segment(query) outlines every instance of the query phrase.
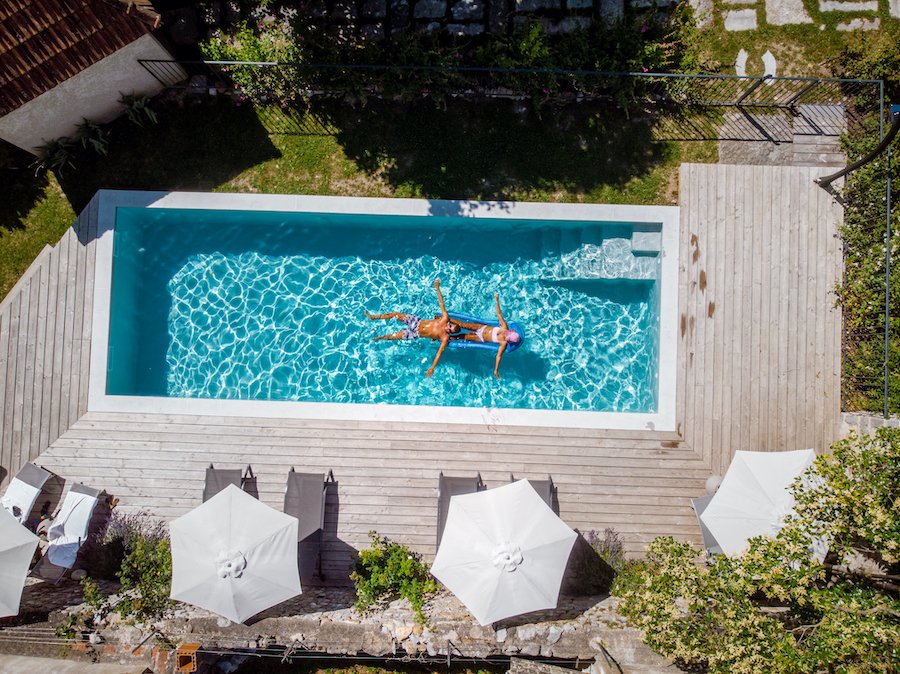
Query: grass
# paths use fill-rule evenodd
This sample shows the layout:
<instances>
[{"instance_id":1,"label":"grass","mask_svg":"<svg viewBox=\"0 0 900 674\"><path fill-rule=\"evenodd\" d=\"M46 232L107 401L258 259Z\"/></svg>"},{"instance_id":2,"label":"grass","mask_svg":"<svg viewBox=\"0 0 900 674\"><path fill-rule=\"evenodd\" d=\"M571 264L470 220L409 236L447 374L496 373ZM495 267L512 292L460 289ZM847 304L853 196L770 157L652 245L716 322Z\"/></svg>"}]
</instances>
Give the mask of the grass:
<instances>
[{"instance_id":1,"label":"grass","mask_svg":"<svg viewBox=\"0 0 900 674\"><path fill-rule=\"evenodd\" d=\"M764 75L762 57L766 51L771 51L778 63L778 76L805 77L831 77L842 76L840 58L847 47L864 40L875 39L889 27L895 32L900 22L890 17L886 3L880 3L878 12L864 15L867 19L880 18L882 29L878 31L837 31L838 24L860 16L841 12L819 12L818 3L807 0L804 5L813 23L779 26L766 24L764 11L758 13L759 27L752 31L727 32L724 27L724 9L740 9L734 5L726 6L721 0L717 0L712 24L700 33L699 49L701 60L712 71L734 74L734 63L741 47L748 52L747 75Z\"/></svg>"},{"instance_id":2,"label":"grass","mask_svg":"<svg viewBox=\"0 0 900 674\"><path fill-rule=\"evenodd\" d=\"M3 224L0 228L0 296L4 298L45 245L56 243L75 219L75 213L55 178L51 175L45 179L38 193L30 204L22 206L22 212L17 216L13 216L23 194L4 194L0 201L4 205ZM12 184L4 181L0 194L8 191Z\"/></svg>"},{"instance_id":3,"label":"grass","mask_svg":"<svg viewBox=\"0 0 900 674\"><path fill-rule=\"evenodd\" d=\"M110 126L108 157L80 149L74 156L75 167L58 176L34 172L26 159L16 156L0 189L4 206L0 215L0 293L4 297L45 244L56 242L99 188L322 194L364 196L656 204L669 204L677 201L677 169L683 161L716 161L715 142L656 142L654 121L643 118L633 119L586 105L536 113L529 107L508 101L476 105L453 102L440 109L424 104L412 107L372 103L362 109L336 103L298 112L237 106L220 99L187 99L158 106L159 124L139 127L122 117Z\"/></svg>"}]
</instances>

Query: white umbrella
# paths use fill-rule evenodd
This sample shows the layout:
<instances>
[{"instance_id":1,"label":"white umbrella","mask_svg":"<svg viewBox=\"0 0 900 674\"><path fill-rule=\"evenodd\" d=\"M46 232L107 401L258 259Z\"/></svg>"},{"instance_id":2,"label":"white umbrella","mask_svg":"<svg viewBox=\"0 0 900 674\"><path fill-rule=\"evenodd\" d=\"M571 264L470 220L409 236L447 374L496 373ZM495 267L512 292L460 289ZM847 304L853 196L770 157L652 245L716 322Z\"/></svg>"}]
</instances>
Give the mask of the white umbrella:
<instances>
[{"instance_id":1,"label":"white umbrella","mask_svg":"<svg viewBox=\"0 0 900 674\"><path fill-rule=\"evenodd\" d=\"M210 610L235 622L243 622L250 617L301 592L297 553L298 519L292 516L276 511L232 484L201 505L170 523L173 574L171 598Z\"/></svg>"},{"instance_id":2,"label":"white umbrella","mask_svg":"<svg viewBox=\"0 0 900 674\"><path fill-rule=\"evenodd\" d=\"M762 535L775 535L782 528L785 517L794 511L794 499L789 489L792 482L812 464L815 457L815 450L808 449L786 452L763 452L737 451L721 484L700 518L726 555L733 556L744 552L749 538Z\"/></svg>"},{"instance_id":3,"label":"white umbrella","mask_svg":"<svg viewBox=\"0 0 900 674\"><path fill-rule=\"evenodd\" d=\"M0 617L13 616L18 614L21 597L25 579L39 539L21 524L4 508L0 508Z\"/></svg>"},{"instance_id":4,"label":"white umbrella","mask_svg":"<svg viewBox=\"0 0 900 674\"><path fill-rule=\"evenodd\" d=\"M430 572L464 603L481 625L527 612L556 607L563 574L577 535L547 505L525 479L511 484L477 493L453 496L450 501L447 519L438 551Z\"/></svg>"}]
</instances>

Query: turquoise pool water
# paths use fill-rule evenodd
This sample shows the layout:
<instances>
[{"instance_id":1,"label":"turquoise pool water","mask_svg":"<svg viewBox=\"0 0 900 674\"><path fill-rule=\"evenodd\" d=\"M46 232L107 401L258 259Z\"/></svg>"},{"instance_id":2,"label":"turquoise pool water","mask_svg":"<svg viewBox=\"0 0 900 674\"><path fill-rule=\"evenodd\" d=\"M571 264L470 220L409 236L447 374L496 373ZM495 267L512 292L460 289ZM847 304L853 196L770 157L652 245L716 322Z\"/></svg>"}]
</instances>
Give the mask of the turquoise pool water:
<instances>
[{"instance_id":1,"label":"turquoise pool water","mask_svg":"<svg viewBox=\"0 0 900 674\"><path fill-rule=\"evenodd\" d=\"M652 225L494 219L118 208L115 233L107 385L108 395L519 408L652 413L657 407L659 259L656 255L632 251L632 232L654 230ZM439 312L433 281L440 277L448 309L493 318L493 294L498 291L505 316L524 325L529 338L523 348L504 357L499 381L491 377L494 355L485 351L447 349L433 378L423 376L438 348L434 341L372 342L371 337L402 328L397 321L368 321L363 312L403 311L429 318Z\"/></svg>"}]
</instances>

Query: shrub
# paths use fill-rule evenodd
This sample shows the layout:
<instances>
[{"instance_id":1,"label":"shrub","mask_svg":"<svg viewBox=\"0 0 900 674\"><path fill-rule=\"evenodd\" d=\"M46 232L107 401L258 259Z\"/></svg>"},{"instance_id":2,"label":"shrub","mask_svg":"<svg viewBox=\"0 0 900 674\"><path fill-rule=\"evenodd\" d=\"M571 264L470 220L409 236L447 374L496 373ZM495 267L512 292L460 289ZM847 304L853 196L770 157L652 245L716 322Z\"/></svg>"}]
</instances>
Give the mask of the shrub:
<instances>
[{"instance_id":1,"label":"shrub","mask_svg":"<svg viewBox=\"0 0 900 674\"><path fill-rule=\"evenodd\" d=\"M422 609L427 594L437 591L437 583L421 560L421 556L413 552L405 546L378 535L374 531L369 533L372 543L370 548L359 552L351 578L357 592L356 608L361 611L365 611L377 602L397 596L408 599L412 606L418 621L426 622Z\"/></svg>"},{"instance_id":2,"label":"shrub","mask_svg":"<svg viewBox=\"0 0 900 674\"><path fill-rule=\"evenodd\" d=\"M129 551L122 563L119 577L121 584L122 597L114 608L123 618L144 621L157 619L167 611L171 604L169 597L171 585L172 566L170 544L166 538L155 539L143 537L137 537L131 541L128 547Z\"/></svg>"},{"instance_id":3,"label":"shrub","mask_svg":"<svg viewBox=\"0 0 900 674\"><path fill-rule=\"evenodd\" d=\"M900 565L898 561L900 530L900 429L882 429L873 437L854 436L835 444L833 456L818 457L811 472L793 485L796 509L776 538L752 538L747 551L738 557L717 556L708 567L697 564L698 550L666 536L651 543L646 561L623 574L613 590L622 598L621 611L645 632L646 642L656 650L687 665L724 673L787 672L892 672L900 670ZM810 550L821 537L829 542L831 551L822 563L811 556Z\"/></svg>"},{"instance_id":4,"label":"shrub","mask_svg":"<svg viewBox=\"0 0 900 674\"><path fill-rule=\"evenodd\" d=\"M134 94L120 94L119 102L124 106L127 117L130 121L138 126L143 126L144 122L148 121L154 125L158 122L156 114L151 108L149 104L151 100L146 96L142 96Z\"/></svg>"},{"instance_id":5,"label":"shrub","mask_svg":"<svg viewBox=\"0 0 900 674\"><path fill-rule=\"evenodd\" d=\"M94 122L83 118L82 123L77 126L74 140L79 143L83 149L90 149L101 155L106 156L108 149L108 132Z\"/></svg>"},{"instance_id":6,"label":"shrub","mask_svg":"<svg viewBox=\"0 0 900 674\"><path fill-rule=\"evenodd\" d=\"M265 16L254 25L242 22L224 32L218 31L199 45L204 57L210 60L227 61L268 62L298 64L302 59L297 38L291 23L291 17L283 15L277 17L270 15ZM296 100L300 95L303 84L296 68L263 68L252 66L229 65L220 67L250 99L259 102L275 102L287 104Z\"/></svg>"},{"instance_id":7,"label":"shrub","mask_svg":"<svg viewBox=\"0 0 900 674\"><path fill-rule=\"evenodd\" d=\"M117 580L121 585L120 597L113 606L105 600L100 601L99 588L88 577L83 583L85 599L92 608L98 622L110 612L118 613L123 619L139 621L153 620L162 616L171 604L169 597L171 578L171 556L167 528L164 522L143 513L127 514L114 510L103 532L87 544L86 565L95 577Z\"/></svg>"},{"instance_id":8,"label":"shrub","mask_svg":"<svg viewBox=\"0 0 900 674\"><path fill-rule=\"evenodd\" d=\"M37 172L45 170L49 170L62 175L65 168L69 167L74 168L73 155L73 144L71 139L64 137L45 142L36 148L37 152L37 158L32 165L36 166Z\"/></svg>"}]
</instances>

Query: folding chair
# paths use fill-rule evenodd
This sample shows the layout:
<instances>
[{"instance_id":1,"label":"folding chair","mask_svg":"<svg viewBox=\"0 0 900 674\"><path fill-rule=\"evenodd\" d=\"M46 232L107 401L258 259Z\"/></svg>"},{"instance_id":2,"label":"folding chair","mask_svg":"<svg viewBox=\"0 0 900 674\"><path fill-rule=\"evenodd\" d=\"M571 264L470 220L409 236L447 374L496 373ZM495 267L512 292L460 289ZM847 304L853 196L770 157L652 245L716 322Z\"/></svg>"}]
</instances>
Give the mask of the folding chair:
<instances>
[{"instance_id":1,"label":"folding chair","mask_svg":"<svg viewBox=\"0 0 900 674\"><path fill-rule=\"evenodd\" d=\"M240 468L234 469L215 469L212 463L206 470L205 481L202 499L204 503L229 485L233 485L251 493L245 488L250 484L255 484L255 479L250 464L243 473Z\"/></svg>"},{"instance_id":2,"label":"folding chair","mask_svg":"<svg viewBox=\"0 0 900 674\"><path fill-rule=\"evenodd\" d=\"M712 499L714 495L706 495L708 496L699 497L691 500L691 504L695 512L700 528L703 540L704 547L708 556L719 554L723 552L717 541L702 521L701 516Z\"/></svg>"},{"instance_id":3,"label":"folding chair","mask_svg":"<svg viewBox=\"0 0 900 674\"><path fill-rule=\"evenodd\" d=\"M540 480L526 479L529 483L548 506L555 512L554 501L555 486L552 481L552 478L548 475L547 480ZM510 484L516 481L512 473L510 475Z\"/></svg>"},{"instance_id":4,"label":"folding chair","mask_svg":"<svg viewBox=\"0 0 900 674\"><path fill-rule=\"evenodd\" d=\"M301 561L301 567L307 566L303 563L309 555L314 557L314 571L316 576L322 577L321 539L324 526L324 517L327 488L329 483L334 483L334 476L330 469L326 475L319 473L297 473L292 466L288 474L283 511L299 519L298 538L298 557Z\"/></svg>"},{"instance_id":5,"label":"folding chair","mask_svg":"<svg viewBox=\"0 0 900 674\"><path fill-rule=\"evenodd\" d=\"M445 477L441 471L438 481L438 508L437 531L437 543L439 547L449 509L450 501L452 496L477 492L486 489L479 472L475 477Z\"/></svg>"},{"instance_id":6,"label":"folding chair","mask_svg":"<svg viewBox=\"0 0 900 674\"><path fill-rule=\"evenodd\" d=\"M67 571L75 565L79 550L87 538L93 513L102 491L74 483L69 490L60 509L50 524L47 534L48 546L38 563L32 570L32 575L53 582L59 582Z\"/></svg>"},{"instance_id":7,"label":"folding chair","mask_svg":"<svg viewBox=\"0 0 900 674\"><path fill-rule=\"evenodd\" d=\"M44 485L52 473L48 471L29 462L24 464L10 482L3 497L0 497L0 504L9 511L11 515L21 523L26 522Z\"/></svg>"}]
</instances>

